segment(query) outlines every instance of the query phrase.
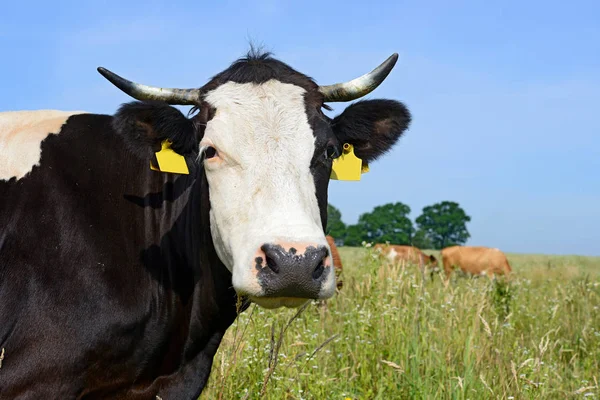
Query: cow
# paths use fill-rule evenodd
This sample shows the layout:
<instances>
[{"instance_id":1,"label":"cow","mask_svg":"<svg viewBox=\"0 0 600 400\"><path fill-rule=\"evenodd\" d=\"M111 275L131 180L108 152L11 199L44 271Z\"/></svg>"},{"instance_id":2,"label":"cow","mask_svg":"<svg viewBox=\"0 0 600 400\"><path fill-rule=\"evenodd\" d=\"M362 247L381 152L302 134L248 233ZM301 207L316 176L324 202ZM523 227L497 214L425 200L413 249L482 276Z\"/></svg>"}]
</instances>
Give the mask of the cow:
<instances>
[{"instance_id":1,"label":"cow","mask_svg":"<svg viewBox=\"0 0 600 400\"><path fill-rule=\"evenodd\" d=\"M373 246L373 251L386 259L392 263L397 263L401 262L407 264L418 265L424 273L427 269L430 273L431 278L433 281L433 274L439 270L438 266L438 262L435 256L423 253L419 248L407 245L395 245L384 243L378 243Z\"/></svg>"},{"instance_id":2,"label":"cow","mask_svg":"<svg viewBox=\"0 0 600 400\"><path fill-rule=\"evenodd\" d=\"M343 282L340 276L343 270L343 266L341 260L337 247L335 243L335 239L331 236L327 234L326 239L329 246L332 259L332 263L335 269L336 277L336 285L339 290L343 287Z\"/></svg>"},{"instance_id":3,"label":"cow","mask_svg":"<svg viewBox=\"0 0 600 400\"><path fill-rule=\"evenodd\" d=\"M492 248L479 246L452 246L442 249L441 254L446 280L448 280L453 270L458 267L464 273L470 275L487 275L493 278L497 275L509 275L512 269L506 257L503 252L496 248Z\"/></svg>"},{"instance_id":4,"label":"cow","mask_svg":"<svg viewBox=\"0 0 600 400\"><path fill-rule=\"evenodd\" d=\"M100 67L99 73L135 100L120 106L114 115L49 110L11 111L0 115L0 399L196 399L207 382L214 356L227 329L251 301L263 308L298 307L308 301L329 298L335 293L335 275L324 231L327 223L327 192L334 159L338 157L345 143L353 146L356 156L368 164L393 148L410 124L411 114L403 103L389 99L358 100L331 119L324 114L330 102L351 102L371 92L387 77L399 57L395 53L374 70L349 82L321 85L268 53L251 51L196 89L159 88L132 82ZM175 105L192 106L187 117Z\"/></svg>"}]
</instances>

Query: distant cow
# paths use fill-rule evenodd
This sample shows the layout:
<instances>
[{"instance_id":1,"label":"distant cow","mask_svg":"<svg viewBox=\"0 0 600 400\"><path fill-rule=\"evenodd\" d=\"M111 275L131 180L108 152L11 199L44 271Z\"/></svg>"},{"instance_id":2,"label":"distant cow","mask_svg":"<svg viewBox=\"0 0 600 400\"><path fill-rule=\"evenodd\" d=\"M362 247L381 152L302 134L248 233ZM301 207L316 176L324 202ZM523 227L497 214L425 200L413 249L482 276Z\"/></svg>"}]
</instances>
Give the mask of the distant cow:
<instances>
[{"instance_id":1,"label":"distant cow","mask_svg":"<svg viewBox=\"0 0 600 400\"><path fill-rule=\"evenodd\" d=\"M399 57L395 54L370 73L346 83L322 85L267 54L251 53L216 75L199 89L172 89L136 84L100 67L99 72L119 88L139 101L123 104L114 115L48 110L0 112L0 399L105 399L152 400L197 399L207 382L214 356L226 331L250 300L263 308L298 307L312 299L328 299L335 293L335 277L324 231L327 224L327 193L334 159L339 157L345 144L353 144L356 155L368 164L392 148L410 123L410 113L402 103L382 98L354 102L333 119L325 115L329 102L353 101L371 92L385 79ZM189 118L172 105L193 105Z\"/></svg>"},{"instance_id":2,"label":"distant cow","mask_svg":"<svg viewBox=\"0 0 600 400\"><path fill-rule=\"evenodd\" d=\"M465 273L473 275L508 275L512 270L505 255L499 249L495 248L468 246L452 246L443 249L441 252L443 264L446 275L446 279L448 279L454 268L458 267Z\"/></svg>"},{"instance_id":3,"label":"distant cow","mask_svg":"<svg viewBox=\"0 0 600 400\"><path fill-rule=\"evenodd\" d=\"M432 274L433 279L433 273L438 271L438 260L432 255L427 255L415 246L401 245L375 244L374 250L393 263L402 262L410 264L417 265L421 268L428 269Z\"/></svg>"},{"instance_id":4,"label":"distant cow","mask_svg":"<svg viewBox=\"0 0 600 400\"><path fill-rule=\"evenodd\" d=\"M340 275L343 268L340 256L333 237L327 234L326 238L328 243L330 247L331 254L333 261L333 265L335 269L336 279L336 285L338 289L341 289L343 285Z\"/></svg>"}]
</instances>

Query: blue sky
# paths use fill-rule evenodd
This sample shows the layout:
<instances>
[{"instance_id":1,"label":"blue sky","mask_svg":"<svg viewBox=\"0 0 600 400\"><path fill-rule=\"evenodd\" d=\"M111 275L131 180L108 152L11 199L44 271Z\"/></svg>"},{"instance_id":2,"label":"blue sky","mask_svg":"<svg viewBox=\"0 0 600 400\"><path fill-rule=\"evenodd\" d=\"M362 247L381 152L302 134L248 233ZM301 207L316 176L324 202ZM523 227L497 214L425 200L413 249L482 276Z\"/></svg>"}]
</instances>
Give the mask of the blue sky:
<instances>
[{"instance_id":1,"label":"blue sky","mask_svg":"<svg viewBox=\"0 0 600 400\"><path fill-rule=\"evenodd\" d=\"M360 183L333 181L330 186L330 202L340 208L346 223L355 223L359 215L382 203L401 201L409 205L415 218L424 206L443 200L458 201L471 216L469 244L492 246L511 252L600 255L600 22L600 2L591 1L514 1L494 2L472 1L279 1L271 0L236 2L125 1L77 2L6 2L0 15L0 110L48 108L113 113L121 103L131 100L96 73L96 67L103 66L133 80L166 87L198 87L247 51L249 39L263 45L279 58L323 84L350 79L369 71L392 53L399 52L399 61L387 80L367 98L393 98L404 102L414 115L412 125L393 152L373 164ZM346 105L337 103L331 115L341 112Z\"/></svg>"}]
</instances>

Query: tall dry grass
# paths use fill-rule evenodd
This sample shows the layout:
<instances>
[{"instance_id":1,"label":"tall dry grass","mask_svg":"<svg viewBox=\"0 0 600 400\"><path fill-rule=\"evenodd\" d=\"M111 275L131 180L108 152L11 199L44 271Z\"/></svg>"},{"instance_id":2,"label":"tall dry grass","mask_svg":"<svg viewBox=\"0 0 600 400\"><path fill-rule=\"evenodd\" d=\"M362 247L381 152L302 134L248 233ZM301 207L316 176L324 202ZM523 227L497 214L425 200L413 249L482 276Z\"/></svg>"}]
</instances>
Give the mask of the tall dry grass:
<instances>
[{"instance_id":1,"label":"tall dry grass","mask_svg":"<svg viewBox=\"0 0 600 400\"><path fill-rule=\"evenodd\" d=\"M438 276L432 282L421 274L416 267L408 265L391 265L378 259L368 248L340 248L344 269L344 287L334 298L324 303L311 302L302 310L264 310L252 305L229 330L217 354L210 379L201 399L532 399L600 398L600 257L563 257L507 254L514 271L510 282L454 277L446 288Z\"/></svg>"}]
</instances>

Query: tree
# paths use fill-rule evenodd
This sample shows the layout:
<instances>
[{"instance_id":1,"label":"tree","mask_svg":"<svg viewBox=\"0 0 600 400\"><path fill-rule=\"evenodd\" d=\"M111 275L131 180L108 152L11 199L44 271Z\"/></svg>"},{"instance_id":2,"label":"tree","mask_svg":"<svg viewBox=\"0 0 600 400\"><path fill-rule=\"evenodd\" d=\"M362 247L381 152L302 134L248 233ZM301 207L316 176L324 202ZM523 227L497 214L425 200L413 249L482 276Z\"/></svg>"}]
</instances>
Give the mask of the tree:
<instances>
[{"instance_id":1,"label":"tree","mask_svg":"<svg viewBox=\"0 0 600 400\"><path fill-rule=\"evenodd\" d=\"M358 225L362 233L362 240L380 243L388 241L392 244L410 244L414 229L411 220L407 217L410 212L410 207L402 203L398 202L375 207L372 212L363 214L359 218Z\"/></svg>"},{"instance_id":2,"label":"tree","mask_svg":"<svg viewBox=\"0 0 600 400\"><path fill-rule=\"evenodd\" d=\"M352 247L360 246L363 240L364 234L362 228L358 225L349 225L346 230L344 238L344 245L347 246L354 246Z\"/></svg>"},{"instance_id":3,"label":"tree","mask_svg":"<svg viewBox=\"0 0 600 400\"><path fill-rule=\"evenodd\" d=\"M431 249L434 247L432 242L425 231L421 229L417 230L412 239L412 245L420 249Z\"/></svg>"},{"instance_id":4,"label":"tree","mask_svg":"<svg viewBox=\"0 0 600 400\"><path fill-rule=\"evenodd\" d=\"M449 201L444 201L424 208L422 213L415 221L419 230L424 232L425 237L431 241L434 249L441 249L453 245L460 245L466 243L470 235L466 227L466 223L472 220L459 205L458 203Z\"/></svg>"},{"instance_id":5,"label":"tree","mask_svg":"<svg viewBox=\"0 0 600 400\"><path fill-rule=\"evenodd\" d=\"M328 213L326 233L331 236L335 239L343 240L346 233L346 226L341 219L341 212L337 208L330 204L327 204L327 215Z\"/></svg>"}]
</instances>

